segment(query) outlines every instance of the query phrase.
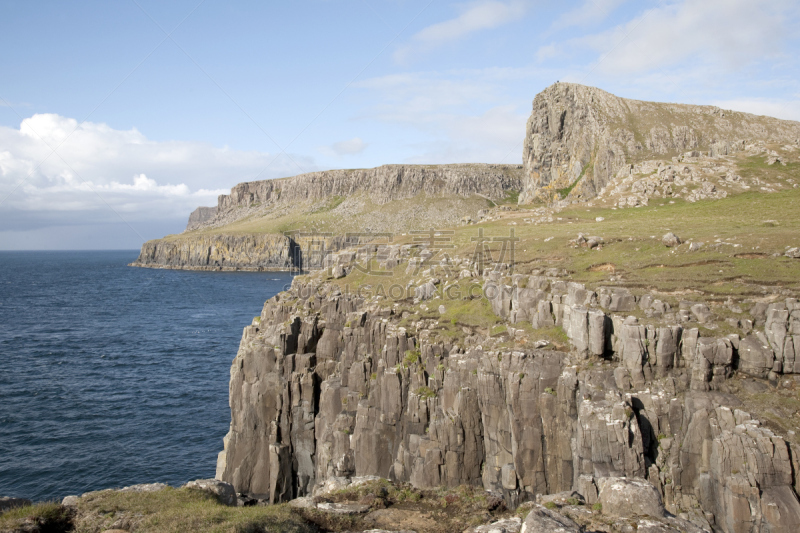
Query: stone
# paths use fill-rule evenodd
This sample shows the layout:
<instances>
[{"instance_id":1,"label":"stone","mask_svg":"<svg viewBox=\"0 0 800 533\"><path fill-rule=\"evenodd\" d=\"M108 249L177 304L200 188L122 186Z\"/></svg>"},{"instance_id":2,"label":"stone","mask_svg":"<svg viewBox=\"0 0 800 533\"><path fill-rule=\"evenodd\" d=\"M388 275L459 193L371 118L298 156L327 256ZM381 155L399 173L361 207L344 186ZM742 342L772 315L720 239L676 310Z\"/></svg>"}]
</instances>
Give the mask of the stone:
<instances>
[{"instance_id":1,"label":"stone","mask_svg":"<svg viewBox=\"0 0 800 533\"><path fill-rule=\"evenodd\" d=\"M147 493L160 491L168 487L168 485L163 483L151 483L147 484L139 484L125 487L119 490L122 492Z\"/></svg>"},{"instance_id":2,"label":"stone","mask_svg":"<svg viewBox=\"0 0 800 533\"><path fill-rule=\"evenodd\" d=\"M699 323L705 323L709 322L713 315L708 306L702 303L699 303L691 306L691 312Z\"/></svg>"},{"instance_id":3,"label":"stone","mask_svg":"<svg viewBox=\"0 0 800 533\"><path fill-rule=\"evenodd\" d=\"M486 524L469 528L464 531L464 533L519 533L522 526L522 519L518 517L511 517Z\"/></svg>"},{"instance_id":4,"label":"stone","mask_svg":"<svg viewBox=\"0 0 800 533\"><path fill-rule=\"evenodd\" d=\"M660 494L654 486L644 479L612 477L598 479L599 493L598 499L602 506L603 515L622 517L633 516L648 516L660 518L665 516L665 509Z\"/></svg>"},{"instance_id":5,"label":"stone","mask_svg":"<svg viewBox=\"0 0 800 533\"><path fill-rule=\"evenodd\" d=\"M689 250L690 252L694 252L699 250L704 246L704 242L691 242L689 246Z\"/></svg>"},{"instance_id":6,"label":"stone","mask_svg":"<svg viewBox=\"0 0 800 533\"><path fill-rule=\"evenodd\" d=\"M787 250L784 254L786 257L793 258L800 258L800 247L795 247Z\"/></svg>"},{"instance_id":7,"label":"stone","mask_svg":"<svg viewBox=\"0 0 800 533\"><path fill-rule=\"evenodd\" d=\"M670 247L674 247L680 245L682 241L678 236L671 232L669 232L662 237L662 242L665 246Z\"/></svg>"},{"instance_id":8,"label":"stone","mask_svg":"<svg viewBox=\"0 0 800 533\"><path fill-rule=\"evenodd\" d=\"M75 507L78 505L79 501L79 497L75 495L68 495L63 498L62 501L61 505L65 507Z\"/></svg>"},{"instance_id":9,"label":"stone","mask_svg":"<svg viewBox=\"0 0 800 533\"><path fill-rule=\"evenodd\" d=\"M541 505L534 504L524 521L519 533L583 533L583 529L574 521L556 512L552 511Z\"/></svg>"},{"instance_id":10,"label":"stone","mask_svg":"<svg viewBox=\"0 0 800 533\"><path fill-rule=\"evenodd\" d=\"M183 488L197 489L214 495L222 505L237 506L237 496L234 487L229 483L215 479L200 479L186 483Z\"/></svg>"},{"instance_id":11,"label":"stone","mask_svg":"<svg viewBox=\"0 0 800 533\"><path fill-rule=\"evenodd\" d=\"M333 503L323 502L317 504L317 510L324 512L341 515L353 515L367 513L370 509L369 505L354 503Z\"/></svg>"}]
</instances>

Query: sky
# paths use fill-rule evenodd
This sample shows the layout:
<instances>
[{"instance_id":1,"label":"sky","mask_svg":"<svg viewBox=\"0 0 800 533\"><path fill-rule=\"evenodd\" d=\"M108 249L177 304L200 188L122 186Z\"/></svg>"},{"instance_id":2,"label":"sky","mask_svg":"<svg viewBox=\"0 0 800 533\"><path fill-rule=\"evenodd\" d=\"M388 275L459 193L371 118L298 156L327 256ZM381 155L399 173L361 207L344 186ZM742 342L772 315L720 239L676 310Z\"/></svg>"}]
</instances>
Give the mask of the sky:
<instances>
[{"instance_id":1,"label":"sky","mask_svg":"<svg viewBox=\"0 0 800 533\"><path fill-rule=\"evenodd\" d=\"M0 16L0 250L81 249L137 249L147 240L182 231L193 208L212 205L236 183L335 168L364 168L397 163L520 163L525 126L535 94L558 80L599 87L621 97L716 106L800 121L800 5L794 0L579 0L574 2L523 0L305 0L262 2L115 0L73 2L1 0Z\"/></svg>"}]
</instances>

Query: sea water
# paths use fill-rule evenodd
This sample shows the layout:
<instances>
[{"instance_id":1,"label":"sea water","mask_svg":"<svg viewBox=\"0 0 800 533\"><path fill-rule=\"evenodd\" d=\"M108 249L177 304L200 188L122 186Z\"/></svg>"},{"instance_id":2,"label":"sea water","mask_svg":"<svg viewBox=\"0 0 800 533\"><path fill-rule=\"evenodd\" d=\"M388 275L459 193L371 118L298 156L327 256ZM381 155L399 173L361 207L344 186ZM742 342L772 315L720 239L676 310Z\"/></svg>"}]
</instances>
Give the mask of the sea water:
<instances>
[{"instance_id":1,"label":"sea water","mask_svg":"<svg viewBox=\"0 0 800 533\"><path fill-rule=\"evenodd\" d=\"M217 456L230 421L228 386L230 365L237 351L243 329L261 310L264 302L292 281L289 273L234 273L141 269L126 266L137 257L137 251L75 252L0 252L0 496L23 497L39 501L100 489L155 482L178 485L193 479L214 477Z\"/></svg>"}]
</instances>

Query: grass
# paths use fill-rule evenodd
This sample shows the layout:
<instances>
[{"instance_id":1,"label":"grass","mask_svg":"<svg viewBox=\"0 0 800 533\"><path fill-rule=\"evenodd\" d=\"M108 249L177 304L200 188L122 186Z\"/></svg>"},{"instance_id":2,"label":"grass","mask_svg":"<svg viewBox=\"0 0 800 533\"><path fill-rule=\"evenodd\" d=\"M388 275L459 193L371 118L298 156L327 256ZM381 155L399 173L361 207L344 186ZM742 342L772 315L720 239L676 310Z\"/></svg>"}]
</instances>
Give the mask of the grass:
<instances>
[{"instance_id":1,"label":"grass","mask_svg":"<svg viewBox=\"0 0 800 533\"><path fill-rule=\"evenodd\" d=\"M576 180L566 188L558 189L556 191L560 196L562 198L566 198L578 184L590 168L593 168L593 162L591 161L586 164L582 168L581 172Z\"/></svg>"},{"instance_id":2,"label":"grass","mask_svg":"<svg viewBox=\"0 0 800 533\"><path fill-rule=\"evenodd\" d=\"M434 398L437 396L436 392L427 386L417 388L414 392L424 400Z\"/></svg>"},{"instance_id":3,"label":"grass","mask_svg":"<svg viewBox=\"0 0 800 533\"><path fill-rule=\"evenodd\" d=\"M78 513L75 523L75 532L103 531L113 526L144 533L215 532L248 533L252 532L291 533L316 533L314 528L285 505L246 507L230 507L219 504L214 497L197 490L168 488L161 491L148 493L127 493L116 491L103 491L85 496L79 500Z\"/></svg>"},{"instance_id":4,"label":"grass","mask_svg":"<svg viewBox=\"0 0 800 533\"><path fill-rule=\"evenodd\" d=\"M21 530L25 527L39 526L37 531L45 531L56 533L72 531L73 517L69 510L54 502L44 502L29 506L14 508L0 513L0 531L8 531Z\"/></svg>"}]
</instances>

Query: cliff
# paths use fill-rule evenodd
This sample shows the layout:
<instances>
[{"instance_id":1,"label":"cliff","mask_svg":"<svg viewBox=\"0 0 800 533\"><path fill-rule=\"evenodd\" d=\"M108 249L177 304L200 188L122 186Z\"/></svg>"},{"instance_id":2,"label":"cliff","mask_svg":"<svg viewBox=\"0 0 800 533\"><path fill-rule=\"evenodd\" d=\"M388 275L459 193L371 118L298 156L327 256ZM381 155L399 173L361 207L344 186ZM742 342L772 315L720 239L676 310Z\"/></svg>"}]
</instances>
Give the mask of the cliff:
<instances>
[{"instance_id":1,"label":"cliff","mask_svg":"<svg viewBox=\"0 0 800 533\"><path fill-rule=\"evenodd\" d=\"M665 326L622 315L639 309L669 311L663 302L619 288L588 289L583 285L541 275L504 277L501 270L478 272L468 258L454 259L454 272L465 271L505 327L500 337L453 319L454 334L442 334L451 307L465 304L448 298L446 287L459 286L445 270L432 266L428 280L405 290L416 298L387 299L349 293L318 276L296 278L291 290L268 301L252 325L245 328L239 351L232 365L230 386L231 426L218 460L217 478L232 483L238 490L275 503L309 495L345 477L378 476L424 489L473 485L502 496L510 507L543 494L576 491L589 505L599 501L604 486L617 478L641 479L644 487L654 487L668 510L706 531L795 531L800 525L800 502L797 497L798 447L763 426L746 411L734 393L747 376L780 380L800 372L789 332L800 331L800 303L791 298L768 306L764 330L710 337L696 322L706 320L703 303L696 303L688 317ZM563 330L567 344L539 348L513 342L548 327ZM403 268L410 250L399 247L384 251ZM440 308L431 314L423 301ZM411 257L407 269L418 265Z\"/></svg>"},{"instance_id":2,"label":"cliff","mask_svg":"<svg viewBox=\"0 0 800 533\"><path fill-rule=\"evenodd\" d=\"M463 164L459 165L387 165L370 169L334 170L304 174L288 178L241 183L232 188L230 194L219 196L216 217L204 225L210 227L216 227L254 216L269 216L270 212L278 206L294 205L308 205L317 206L332 198L345 198L362 195L377 205L408 199L421 195L451 198L480 196L495 200L502 200L509 191L519 191L522 186L522 166L516 165Z\"/></svg>"},{"instance_id":3,"label":"cliff","mask_svg":"<svg viewBox=\"0 0 800 533\"><path fill-rule=\"evenodd\" d=\"M594 197L622 168L646 159L676 156L687 151L704 151L712 155L726 155L743 148L745 142L790 143L795 145L800 137L800 123L706 106L648 102L621 98L596 88L568 83L556 83L538 94L534 99L532 113L527 123L523 151L525 182L519 203L530 203L539 198L552 199L558 191L585 199Z\"/></svg>"},{"instance_id":4,"label":"cliff","mask_svg":"<svg viewBox=\"0 0 800 533\"><path fill-rule=\"evenodd\" d=\"M187 232L202 227L216 216L217 211L217 207L199 207L190 214L186 229Z\"/></svg>"},{"instance_id":5,"label":"cliff","mask_svg":"<svg viewBox=\"0 0 800 533\"><path fill-rule=\"evenodd\" d=\"M143 267L212 270L287 270L313 267L328 251L338 251L348 234L350 241L364 239L363 233L382 233L384 240L402 232L454 226L465 220L478 219L481 212L498 203L514 202L522 184L522 167L518 165L492 165L471 164L438 166L388 165L368 170L337 170L311 173L283 179L241 183L232 188L230 195L221 195L215 208L199 208L192 213L185 233L145 243L138 258L131 266Z\"/></svg>"}]
</instances>

